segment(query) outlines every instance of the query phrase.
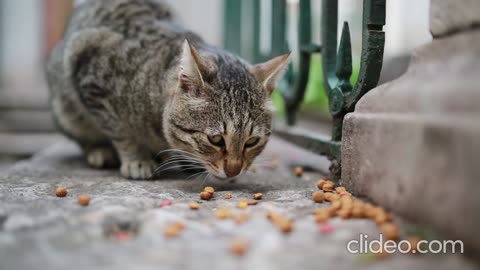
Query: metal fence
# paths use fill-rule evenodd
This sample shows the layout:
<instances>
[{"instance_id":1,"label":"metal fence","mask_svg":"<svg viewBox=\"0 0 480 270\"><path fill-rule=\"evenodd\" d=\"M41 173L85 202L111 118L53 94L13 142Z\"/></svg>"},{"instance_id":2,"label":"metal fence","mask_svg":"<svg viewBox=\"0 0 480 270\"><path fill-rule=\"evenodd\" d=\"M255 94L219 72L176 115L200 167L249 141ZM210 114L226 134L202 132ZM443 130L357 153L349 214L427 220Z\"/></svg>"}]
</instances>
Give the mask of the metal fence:
<instances>
[{"instance_id":1,"label":"metal fence","mask_svg":"<svg viewBox=\"0 0 480 270\"><path fill-rule=\"evenodd\" d=\"M359 76L354 85L349 81L352 74L352 53L348 23L344 22L339 43L337 45L338 31L338 0L323 0L321 14L321 44L313 44L311 36L312 22L311 1L322 1L320 0L299 0L298 37L299 50L293 53L298 54L298 71L294 73L291 66L279 88L285 105L286 119L288 125L294 125L296 121L296 116L304 97L309 77L312 54L321 53L323 74L317 74L324 77L324 86L329 102L329 110L332 116L332 132L330 138L309 132L296 132L290 129L276 129L275 133L281 137L313 152L327 156L332 162L330 169L332 179L341 179L341 148L343 119L347 113L352 112L360 98L377 85L382 67L385 38L383 27L385 23L385 12L386 0L363 0L362 45ZM287 23L287 2L283 0L271 0L271 51L266 54L261 52L260 45L261 0L225 0L225 48L244 56L248 53L249 59L256 62L285 53L289 51L286 35ZM245 24L246 18L250 24Z\"/></svg>"}]
</instances>

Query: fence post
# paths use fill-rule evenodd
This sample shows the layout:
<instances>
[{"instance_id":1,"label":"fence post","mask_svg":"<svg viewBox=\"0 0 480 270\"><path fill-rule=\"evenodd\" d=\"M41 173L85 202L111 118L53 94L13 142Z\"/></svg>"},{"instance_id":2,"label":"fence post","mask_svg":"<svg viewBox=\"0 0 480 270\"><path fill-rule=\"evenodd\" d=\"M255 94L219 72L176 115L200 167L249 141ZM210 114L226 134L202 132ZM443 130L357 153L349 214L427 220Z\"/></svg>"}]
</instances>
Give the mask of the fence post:
<instances>
[{"instance_id":1,"label":"fence post","mask_svg":"<svg viewBox=\"0 0 480 270\"><path fill-rule=\"evenodd\" d=\"M241 47L242 19L242 1L236 0L225 0L224 4L224 45L228 50L237 54L241 54Z\"/></svg>"}]
</instances>

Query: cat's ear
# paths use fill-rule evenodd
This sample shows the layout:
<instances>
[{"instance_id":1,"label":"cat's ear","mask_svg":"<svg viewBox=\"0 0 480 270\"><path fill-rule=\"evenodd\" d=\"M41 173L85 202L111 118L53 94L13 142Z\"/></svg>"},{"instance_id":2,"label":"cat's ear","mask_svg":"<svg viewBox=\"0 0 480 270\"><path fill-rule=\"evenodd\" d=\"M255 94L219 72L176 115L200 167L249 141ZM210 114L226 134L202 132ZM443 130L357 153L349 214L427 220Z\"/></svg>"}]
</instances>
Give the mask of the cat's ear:
<instances>
[{"instance_id":1,"label":"cat's ear","mask_svg":"<svg viewBox=\"0 0 480 270\"><path fill-rule=\"evenodd\" d=\"M198 52L195 48L191 46L186 39L183 44L183 49L180 62L179 79L179 87L186 91L193 91L203 87L205 83L202 73L202 69L203 69L205 65L204 61L201 57Z\"/></svg>"},{"instance_id":2,"label":"cat's ear","mask_svg":"<svg viewBox=\"0 0 480 270\"><path fill-rule=\"evenodd\" d=\"M276 86L277 81L279 80L284 73L287 67L289 61L290 53L289 53L274 58L266 62L255 65L251 67L250 71L255 77L262 85L269 95L272 93Z\"/></svg>"}]
</instances>

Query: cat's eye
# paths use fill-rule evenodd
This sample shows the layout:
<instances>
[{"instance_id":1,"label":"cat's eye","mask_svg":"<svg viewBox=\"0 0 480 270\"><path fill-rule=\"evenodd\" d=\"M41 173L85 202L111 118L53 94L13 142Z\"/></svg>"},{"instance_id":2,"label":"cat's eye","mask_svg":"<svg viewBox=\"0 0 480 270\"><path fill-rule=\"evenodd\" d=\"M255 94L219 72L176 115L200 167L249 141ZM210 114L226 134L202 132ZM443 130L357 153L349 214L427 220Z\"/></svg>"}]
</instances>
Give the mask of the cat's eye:
<instances>
[{"instance_id":1,"label":"cat's eye","mask_svg":"<svg viewBox=\"0 0 480 270\"><path fill-rule=\"evenodd\" d=\"M252 137L248 139L245 144L245 147L252 147L256 145L256 143L257 145L260 139L259 137Z\"/></svg>"},{"instance_id":2,"label":"cat's eye","mask_svg":"<svg viewBox=\"0 0 480 270\"><path fill-rule=\"evenodd\" d=\"M212 136L208 136L208 141L209 139L210 143L216 146L222 147L225 146L225 142L222 136L220 135L214 135Z\"/></svg>"}]
</instances>

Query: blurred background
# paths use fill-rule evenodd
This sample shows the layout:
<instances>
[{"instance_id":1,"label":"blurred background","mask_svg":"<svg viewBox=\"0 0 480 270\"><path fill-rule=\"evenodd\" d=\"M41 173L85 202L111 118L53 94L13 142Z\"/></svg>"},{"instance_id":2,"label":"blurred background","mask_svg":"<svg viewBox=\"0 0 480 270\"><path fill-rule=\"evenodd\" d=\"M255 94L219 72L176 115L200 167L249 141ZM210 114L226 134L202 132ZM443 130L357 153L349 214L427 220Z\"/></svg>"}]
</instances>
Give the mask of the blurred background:
<instances>
[{"instance_id":1,"label":"blurred background","mask_svg":"<svg viewBox=\"0 0 480 270\"><path fill-rule=\"evenodd\" d=\"M69 16L75 6L83 2L71 0L1 0L0 6L0 169L12 161L27 157L60 139L60 135L56 133L48 108L48 91L45 83L43 65L48 53L61 37ZM386 42L383 68L380 83L384 83L400 76L406 69L413 49L430 41L429 24L429 0L387 0ZM209 43L222 47L228 46L226 22L226 3L230 0L166 0L172 6L180 21L205 39ZM241 33L234 33L240 36L241 43L237 52L250 61L254 59L249 41L252 37L251 24L253 15L252 8L255 1L260 1L260 18L261 30L259 35L261 52L268 55L271 48L271 0L241 0L239 6L242 10L239 20L243 27ZM324 94L320 63L320 55L316 55L312 62L310 79L301 116L320 118L328 122L327 101ZM361 36L362 1L354 0L339 0L339 25L348 20L352 37L354 64L353 79L358 71ZM288 0L288 27L287 31L289 48L294 52L294 64L297 47L297 38L298 0ZM320 44L321 12L321 0L311 0L313 24L312 35L315 43ZM281 99L278 94L274 96L279 118L282 117Z\"/></svg>"}]
</instances>

